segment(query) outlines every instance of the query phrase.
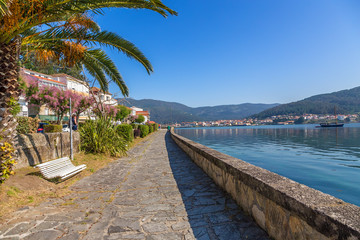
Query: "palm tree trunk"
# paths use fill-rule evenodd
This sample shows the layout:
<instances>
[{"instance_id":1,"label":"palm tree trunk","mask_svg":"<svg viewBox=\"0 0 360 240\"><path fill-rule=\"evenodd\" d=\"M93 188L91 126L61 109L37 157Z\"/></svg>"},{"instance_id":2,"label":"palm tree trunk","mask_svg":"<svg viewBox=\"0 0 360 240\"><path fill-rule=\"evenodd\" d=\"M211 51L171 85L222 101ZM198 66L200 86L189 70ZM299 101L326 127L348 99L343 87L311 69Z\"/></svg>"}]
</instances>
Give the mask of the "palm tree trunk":
<instances>
[{"instance_id":1,"label":"palm tree trunk","mask_svg":"<svg viewBox=\"0 0 360 240\"><path fill-rule=\"evenodd\" d=\"M10 108L9 104L11 99L18 101L20 92L18 81L19 72L18 59L20 47L20 39L16 39L8 43L0 43L0 147L4 145L5 141L9 143L14 147L17 133L16 130L17 122L14 115L13 117L10 112L9 113ZM0 158L3 154L0 150Z\"/></svg>"}]
</instances>

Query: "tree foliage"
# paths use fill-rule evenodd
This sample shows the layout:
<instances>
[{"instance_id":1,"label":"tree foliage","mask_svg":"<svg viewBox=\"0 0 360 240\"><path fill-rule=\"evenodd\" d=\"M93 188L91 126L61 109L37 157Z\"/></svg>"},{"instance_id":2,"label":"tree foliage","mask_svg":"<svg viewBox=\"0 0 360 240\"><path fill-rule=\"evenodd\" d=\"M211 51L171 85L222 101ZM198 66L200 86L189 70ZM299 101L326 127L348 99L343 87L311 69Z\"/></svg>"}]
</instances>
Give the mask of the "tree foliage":
<instances>
[{"instance_id":1,"label":"tree foliage","mask_svg":"<svg viewBox=\"0 0 360 240\"><path fill-rule=\"evenodd\" d=\"M117 108L116 120L121 120L121 121L126 118L126 117L130 115L131 111L130 109L122 105L118 105Z\"/></svg>"},{"instance_id":2,"label":"tree foliage","mask_svg":"<svg viewBox=\"0 0 360 240\"><path fill-rule=\"evenodd\" d=\"M260 119L272 116L279 115L301 115L306 113L309 114L334 114L334 107L337 114L351 114L360 112L360 86L352 89L339 91L334 93L324 94L313 96L300 101L294 102L287 104L283 104L273 108L264 111L260 113L252 116Z\"/></svg>"},{"instance_id":3,"label":"tree foliage","mask_svg":"<svg viewBox=\"0 0 360 240\"><path fill-rule=\"evenodd\" d=\"M145 121L145 117L142 115L138 115L138 116L135 120L135 122L139 123L143 123Z\"/></svg>"}]
</instances>

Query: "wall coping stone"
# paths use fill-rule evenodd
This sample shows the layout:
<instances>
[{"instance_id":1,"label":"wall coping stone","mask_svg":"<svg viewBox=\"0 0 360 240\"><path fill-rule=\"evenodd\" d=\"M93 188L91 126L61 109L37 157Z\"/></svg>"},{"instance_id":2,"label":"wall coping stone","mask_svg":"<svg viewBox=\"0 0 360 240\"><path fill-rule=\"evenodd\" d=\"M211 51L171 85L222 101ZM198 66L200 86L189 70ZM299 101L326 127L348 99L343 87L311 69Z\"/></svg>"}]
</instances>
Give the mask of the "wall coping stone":
<instances>
[{"instance_id":1,"label":"wall coping stone","mask_svg":"<svg viewBox=\"0 0 360 240\"><path fill-rule=\"evenodd\" d=\"M289 179L241 160L222 153L190 140L177 134L176 135L172 129L171 133L172 137L176 139L226 172L232 175L248 186L291 212L296 214L319 232L329 237L336 235L343 237L338 239L347 239L347 237L352 235L360 239L360 207L343 201L335 197Z\"/></svg>"}]
</instances>

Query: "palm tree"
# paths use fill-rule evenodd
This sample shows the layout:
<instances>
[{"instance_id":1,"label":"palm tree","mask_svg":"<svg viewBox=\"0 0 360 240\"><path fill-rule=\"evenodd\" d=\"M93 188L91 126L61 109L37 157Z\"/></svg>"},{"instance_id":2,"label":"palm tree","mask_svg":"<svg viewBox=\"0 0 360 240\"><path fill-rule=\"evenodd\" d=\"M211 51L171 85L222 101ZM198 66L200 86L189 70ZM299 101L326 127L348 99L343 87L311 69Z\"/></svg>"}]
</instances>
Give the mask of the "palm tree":
<instances>
[{"instance_id":1,"label":"palm tree","mask_svg":"<svg viewBox=\"0 0 360 240\"><path fill-rule=\"evenodd\" d=\"M101 47L106 46L117 50L125 54L129 57L136 60L141 63L149 74L153 71L151 64L141 51L133 44L114 33L105 31L100 31L100 27L88 16L82 14L77 15L65 22L54 24L45 31L39 31L32 29L22 34L22 47L21 54L25 59L28 54L31 58L35 53L36 62L45 63L50 60L61 65L74 66L78 69L82 69L82 66L98 81L102 90L108 91L108 84L107 77L118 85L123 95L128 96L129 92L116 66L103 50L94 47L98 46Z\"/></svg>"},{"instance_id":2,"label":"palm tree","mask_svg":"<svg viewBox=\"0 0 360 240\"><path fill-rule=\"evenodd\" d=\"M166 6L159 0L50 0L0 0L0 148L6 142L13 145L16 134L16 121L9 111L11 99L17 100L20 94L18 81L19 69L18 63L21 46L26 44L34 47L42 48L43 60L47 57L51 58L54 52L47 51L50 47L50 43L62 42L63 46L56 49L61 52L64 61L71 64L71 57L74 62L78 59L87 59L88 67L92 66L93 74L100 75L99 68L94 67L96 62L98 67L99 65L108 61L101 50L97 49L89 50L81 43L86 43L92 45L97 41L101 45L109 45L129 55L128 51L120 47L122 39L118 36L114 37L114 33L96 31L96 25L89 23L92 29L92 34L84 30L83 25L86 25L84 21L71 31L65 26L61 26L70 22L70 26L76 26L68 19L79 19L88 13L101 14L104 8L109 8L113 7L135 9L146 9L154 11L165 17L169 14L176 15L177 13ZM44 31L34 35L24 40L21 35L37 26L45 26ZM113 79L122 79L113 72L109 70L106 74L115 78ZM149 71L151 71L151 65L138 59ZM53 38L53 42L49 41L42 41L46 38ZM0 151L0 160L4 153ZM126 89L121 90L126 94Z\"/></svg>"}]
</instances>

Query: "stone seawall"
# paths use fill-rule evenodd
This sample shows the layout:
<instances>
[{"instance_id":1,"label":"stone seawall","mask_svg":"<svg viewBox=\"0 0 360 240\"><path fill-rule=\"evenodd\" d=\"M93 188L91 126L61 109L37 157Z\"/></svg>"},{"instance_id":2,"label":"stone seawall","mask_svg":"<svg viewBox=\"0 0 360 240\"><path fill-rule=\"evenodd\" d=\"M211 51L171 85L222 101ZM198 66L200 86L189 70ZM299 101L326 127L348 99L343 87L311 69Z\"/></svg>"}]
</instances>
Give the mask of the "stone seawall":
<instances>
[{"instance_id":1,"label":"stone seawall","mask_svg":"<svg viewBox=\"0 0 360 240\"><path fill-rule=\"evenodd\" d=\"M18 135L18 139L19 143L17 149L19 153L19 158L16 165L15 164L15 169L23 167L31 166L61 157L70 156L70 133L36 133L32 134L22 134ZM73 152L75 153L79 152L80 136L79 132L73 132Z\"/></svg>"},{"instance_id":2,"label":"stone seawall","mask_svg":"<svg viewBox=\"0 0 360 240\"><path fill-rule=\"evenodd\" d=\"M172 131L171 136L178 146L184 150L198 166L202 168L216 183L232 196L237 203L247 214L251 215L261 228L268 232L271 237L278 240L291 239L298 239L321 240L326 239L353 240L360 239L360 207L345 202L332 196L313 189L284 177L209 148L178 135Z\"/></svg>"}]
</instances>

